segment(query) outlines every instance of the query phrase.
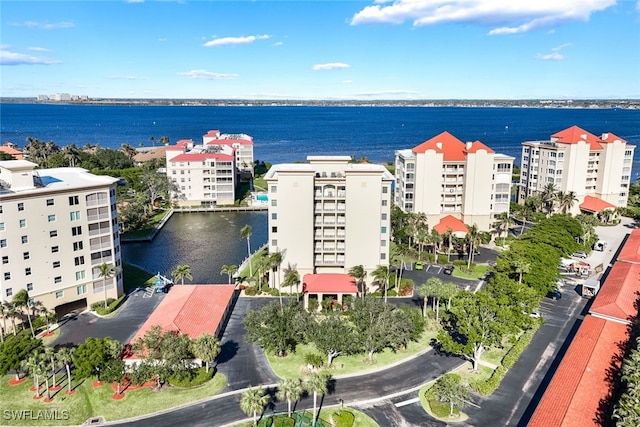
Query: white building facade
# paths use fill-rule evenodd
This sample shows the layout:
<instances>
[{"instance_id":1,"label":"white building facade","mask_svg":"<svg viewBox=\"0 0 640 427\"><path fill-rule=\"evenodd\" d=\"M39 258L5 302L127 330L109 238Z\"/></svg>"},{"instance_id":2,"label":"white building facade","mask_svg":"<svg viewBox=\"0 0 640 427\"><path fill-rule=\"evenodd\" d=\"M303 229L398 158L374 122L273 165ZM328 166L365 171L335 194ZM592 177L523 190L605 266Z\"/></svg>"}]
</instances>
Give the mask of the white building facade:
<instances>
[{"instance_id":1,"label":"white building facade","mask_svg":"<svg viewBox=\"0 0 640 427\"><path fill-rule=\"evenodd\" d=\"M573 126L550 136L548 141L528 141L522 143L521 174L518 196L518 202L523 204L527 197L540 192L549 184L553 184L557 191L574 192L578 202L572 207L571 213L580 213L580 206L585 200L585 196L592 196L616 207L627 207L633 159L635 146L628 145L625 140L611 133L607 133L597 136L577 126Z\"/></svg>"},{"instance_id":2,"label":"white building facade","mask_svg":"<svg viewBox=\"0 0 640 427\"><path fill-rule=\"evenodd\" d=\"M269 236L268 247L270 253L284 252L283 268L290 264L295 266L301 277L307 274L334 273L347 274L352 267L362 265L369 276L367 282L371 281L371 272L379 265L388 266L391 234L390 216L393 177L383 165L350 163L351 156L309 156L305 164L284 164L274 165L265 176L268 186L269 208Z\"/></svg>"},{"instance_id":3,"label":"white building facade","mask_svg":"<svg viewBox=\"0 0 640 427\"><path fill-rule=\"evenodd\" d=\"M37 164L24 160L0 161L0 254L2 258L2 273L0 277L0 300L9 302L20 289L26 289L32 299L61 315L71 311L85 308L94 302L103 301L107 298L119 298L123 292L120 243L116 205L116 178L94 175L81 168L36 169ZM99 267L103 262L115 268L113 277L106 278L100 277Z\"/></svg>"},{"instance_id":4,"label":"white building facade","mask_svg":"<svg viewBox=\"0 0 640 427\"><path fill-rule=\"evenodd\" d=\"M465 143L446 131L411 149L400 150L395 152L395 203L405 212L425 213L430 227L435 227L444 217L451 216L468 225L476 224L481 231L490 231L496 214L509 212L511 185L511 176L514 158L498 153L479 141Z\"/></svg>"}]
</instances>

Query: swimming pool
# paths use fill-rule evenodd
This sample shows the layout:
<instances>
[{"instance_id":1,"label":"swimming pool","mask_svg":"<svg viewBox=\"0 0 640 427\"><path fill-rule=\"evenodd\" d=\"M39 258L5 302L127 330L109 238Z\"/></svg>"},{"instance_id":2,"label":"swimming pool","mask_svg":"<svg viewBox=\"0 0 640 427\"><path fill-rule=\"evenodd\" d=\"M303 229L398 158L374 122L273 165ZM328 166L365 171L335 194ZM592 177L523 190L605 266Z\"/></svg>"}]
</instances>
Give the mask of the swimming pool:
<instances>
[{"instance_id":1,"label":"swimming pool","mask_svg":"<svg viewBox=\"0 0 640 427\"><path fill-rule=\"evenodd\" d=\"M268 200L268 196L264 194L260 194L255 196L257 201L267 202Z\"/></svg>"}]
</instances>

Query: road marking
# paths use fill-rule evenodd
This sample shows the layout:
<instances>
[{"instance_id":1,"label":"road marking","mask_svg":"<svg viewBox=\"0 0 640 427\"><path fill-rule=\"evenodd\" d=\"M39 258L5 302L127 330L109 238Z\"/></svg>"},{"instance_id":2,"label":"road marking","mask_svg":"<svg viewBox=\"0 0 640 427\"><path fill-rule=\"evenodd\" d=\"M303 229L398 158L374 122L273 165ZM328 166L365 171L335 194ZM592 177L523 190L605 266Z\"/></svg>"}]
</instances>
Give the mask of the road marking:
<instances>
[{"instance_id":1,"label":"road marking","mask_svg":"<svg viewBox=\"0 0 640 427\"><path fill-rule=\"evenodd\" d=\"M396 407L400 407L415 403L419 401L419 397L417 397L412 399L411 399L396 403L395 405Z\"/></svg>"}]
</instances>

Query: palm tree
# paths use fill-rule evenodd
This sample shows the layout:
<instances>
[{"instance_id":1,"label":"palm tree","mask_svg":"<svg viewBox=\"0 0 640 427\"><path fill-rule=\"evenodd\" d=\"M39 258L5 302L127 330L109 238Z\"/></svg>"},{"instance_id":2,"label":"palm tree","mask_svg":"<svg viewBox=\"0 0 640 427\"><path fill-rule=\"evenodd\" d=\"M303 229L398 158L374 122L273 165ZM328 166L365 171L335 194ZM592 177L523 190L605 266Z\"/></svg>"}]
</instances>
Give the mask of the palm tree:
<instances>
[{"instance_id":1,"label":"palm tree","mask_svg":"<svg viewBox=\"0 0 640 427\"><path fill-rule=\"evenodd\" d=\"M45 317L45 319L47 326L46 333L50 333L50 325L49 312L46 306L40 301L36 301L35 303L35 307L37 311L40 315Z\"/></svg>"},{"instance_id":2,"label":"palm tree","mask_svg":"<svg viewBox=\"0 0 640 427\"><path fill-rule=\"evenodd\" d=\"M57 384L56 377L57 365L58 359L57 355L55 351L52 347L45 347L44 358L48 366L52 373L52 385L55 390Z\"/></svg>"},{"instance_id":3,"label":"palm tree","mask_svg":"<svg viewBox=\"0 0 640 427\"><path fill-rule=\"evenodd\" d=\"M179 280L181 283L181 285L184 285L184 279L193 280L193 278L191 272L190 266L186 264L182 265L179 265L175 267L171 274L177 282Z\"/></svg>"},{"instance_id":4,"label":"palm tree","mask_svg":"<svg viewBox=\"0 0 640 427\"><path fill-rule=\"evenodd\" d=\"M130 158L132 158L137 154L137 150L130 145L125 143L126 144L122 144L120 150L121 151Z\"/></svg>"},{"instance_id":5,"label":"palm tree","mask_svg":"<svg viewBox=\"0 0 640 427\"><path fill-rule=\"evenodd\" d=\"M361 290L363 298L366 293L364 282L367 276L367 273L363 265L357 265L348 270L348 275L352 276L356 281L357 287L360 292Z\"/></svg>"},{"instance_id":6,"label":"palm tree","mask_svg":"<svg viewBox=\"0 0 640 427\"><path fill-rule=\"evenodd\" d=\"M206 367L207 374L209 370L209 363L217 357L221 350L220 340L216 336L205 333L192 342L192 353L198 358L205 361Z\"/></svg>"},{"instance_id":7,"label":"palm tree","mask_svg":"<svg viewBox=\"0 0 640 427\"><path fill-rule=\"evenodd\" d=\"M231 284L231 279L234 274L238 271L238 266L234 264L232 265L223 265L220 273L221 275L226 274L228 275L228 283Z\"/></svg>"},{"instance_id":8,"label":"palm tree","mask_svg":"<svg viewBox=\"0 0 640 427\"><path fill-rule=\"evenodd\" d=\"M36 392L36 396L39 397L40 395L40 375L42 375L43 371L41 363L40 353L36 350L27 357L25 364L25 366L29 372L33 375L34 385Z\"/></svg>"},{"instance_id":9,"label":"palm tree","mask_svg":"<svg viewBox=\"0 0 640 427\"><path fill-rule=\"evenodd\" d=\"M543 209L543 204L542 199L540 194L533 194L525 199L525 206L528 206L532 212L541 212Z\"/></svg>"},{"instance_id":10,"label":"palm tree","mask_svg":"<svg viewBox=\"0 0 640 427\"><path fill-rule=\"evenodd\" d=\"M103 262L102 264L98 266L99 272L99 277L103 278L104 303L105 310L108 306L107 299L107 281L113 277L116 272L116 267L112 264L108 264Z\"/></svg>"},{"instance_id":11,"label":"palm tree","mask_svg":"<svg viewBox=\"0 0 640 427\"><path fill-rule=\"evenodd\" d=\"M306 390L313 393L314 410L313 411L313 426L317 420L317 400L318 394L324 395L328 389L328 381L330 377L329 375L322 373L312 373L308 378L305 385Z\"/></svg>"},{"instance_id":12,"label":"palm tree","mask_svg":"<svg viewBox=\"0 0 640 427\"><path fill-rule=\"evenodd\" d=\"M554 209L554 203L556 199L556 188L554 183L547 183L540 194L543 208L547 210L547 216L550 216Z\"/></svg>"},{"instance_id":13,"label":"palm tree","mask_svg":"<svg viewBox=\"0 0 640 427\"><path fill-rule=\"evenodd\" d=\"M159 140L160 143L164 145L168 145L170 141L169 137L167 136L161 136Z\"/></svg>"},{"instance_id":14,"label":"palm tree","mask_svg":"<svg viewBox=\"0 0 640 427\"><path fill-rule=\"evenodd\" d=\"M284 256L286 251L280 251L276 249L276 251L269 255L269 262L271 269L273 273L277 273L277 287L278 289L280 306L282 307L283 303L281 290L280 271L280 267L283 261ZM276 279L275 274L274 275L274 282Z\"/></svg>"},{"instance_id":15,"label":"palm tree","mask_svg":"<svg viewBox=\"0 0 640 427\"><path fill-rule=\"evenodd\" d=\"M558 208L562 213L566 213L571 210L574 204L578 202L575 191L562 192L564 191L560 191L556 194L556 198L558 202Z\"/></svg>"},{"instance_id":16,"label":"palm tree","mask_svg":"<svg viewBox=\"0 0 640 427\"><path fill-rule=\"evenodd\" d=\"M519 274L519 284L523 283L522 282L523 274L529 273L530 272L531 264L524 259L516 259L513 263L517 273Z\"/></svg>"},{"instance_id":17,"label":"palm tree","mask_svg":"<svg viewBox=\"0 0 640 427\"><path fill-rule=\"evenodd\" d=\"M428 296L432 298L432 308L435 314L436 322L439 316L439 311L440 299L442 295L443 283L441 280L435 277L431 277L433 278L428 279L426 283L422 285L417 289L419 293L423 295L423 318L426 314L426 309Z\"/></svg>"},{"instance_id":18,"label":"palm tree","mask_svg":"<svg viewBox=\"0 0 640 427\"><path fill-rule=\"evenodd\" d=\"M469 243L468 267L466 268L470 269L471 264L473 261L474 254L476 247L477 242L479 238L479 230L477 224L472 225L467 227L468 231L466 237Z\"/></svg>"},{"instance_id":19,"label":"palm tree","mask_svg":"<svg viewBox=\"0 0 640 427\"><path fill-rule=\"evenodd\" d=\"M525 205L521 207L520 214L520 219L522 222L522 228L521 226L520 237L524 232L524 231L526 224L527 221L530 217L531 212L532 213L531 207L525 203Z\"/></svg>"},{"instance_id":20,"label":"palm tree","mask_svg":"<svg viewBox=\"0 0 640 427\"><path fill-rule=\"evenodd\" d=\"M47 392L47 399L51 398L49 385L48 364L49 366L48 356L41 352L38 356L37 370L39 375L44 375L45 381L45 389Z\"/></svg>"},{"instance_id":21,"label":"palm tree","mask_svg":"<svg viewBox=\"0 0 640 427\"><path fill-rule=\"evenodd\" d=\"M155 140L154 136L150 136L148 139L151 143L152 141L152 145L155 146Z\"/></svg>"},{"instance_id":22,"label":"palm tree","mask_svg":"<svg viewBox=\"0 0 640 427\"><path fill-rule=\"evenodd\" d=\"M17 335L16 328L16 322L15 322L18 315L16 308L13 304L6 302L5 301L6 311L6 315L10 318L12 323L13 335L15 336Z\"/></svg>"},{"instance_id":23,"label":"palm tree","mask_svg":"<svg viewBox=\"0 0 640 427\"><path fill-rule=\"evenodd\" d=\"M276 397L281 400L286 400L288 404L288 415L290 418L292 411L292 402L297 400L301 397L304 390L302 383L300 379L282 379L278 384L278 389Z\"/></svg>"},{"instance_id":24,"label":"palm tree","mask_svg":"<svg viewBox=\"0 0 640 427\"><path fill-rule=\"evenodd\" d=\"M0 302L0 315L2 318L3 323L2 328L0 332L0 343L4 343L4 336L7 332L7 329L6 318L8 315L8 307L6 303L2 302L1 304Z\"/></svg>"},{"instance_id":25,"label":"palm tree","mask_svg":"<svg viewBox=\"0 0 640 427\"><path fill-rule=\"evenodd\" d=\"M387 292L390 273L390 270L388 266L378 265L372 273L372 277L382 285L384 290L384 301L387 302Z\"/></svg>"},{"instance_id":26,"label":"palm tree","mask_svg":"<svg viewBox=\"0 0 640 427\"><path fill-rule=\"evenodd\" d=\"M430 243L433 245L434 262L437 266L438 262L437 250L442 241L442 236L434 229L432 229L429 238Z\"/></svg>"},{"instance_id":27,"label":"palm tree","mask_svg":"<svg viewBox=\"0 0 640 427\"><path fill-rule=\"evenodd\" d=\"M444 234L443 238L447 240L448 241L447 258L447 262L450 263L450 258L452 247L453 231L451 228L447 228L446 232Z\"/></svg>"},{"instance_id":28,"label":"palm tree","mask_svg":"<svg viewBox=\"0 0 640 427\"><path fill-rule=\"evenodd\" d=\"M257 427L258 416L258 412L262 412L268 403L270 398L262 388L256 387L258 388L249 388L242 394L240 404L242 411L248 415L253 415L253 425Z\"/></svg>"},{"instance_id":29,"label":"palm tree","mask_svg":"<svg viewBox=\"0 0 640 427\"><path fill-rule=\"evenodd\" d=\"M299 292L300 276L296 268L296 264L288 263L286 268L284 270L285 277L284 281L284 285L289 287L296 286L296 296L299 297Z\"/></svg>"},{"instance_id":30,"label":"palm tree","mask_svg":"<svg viewBox=\"0 0 640 427\"><path fill-rule=\"evenodd\" d=\"M32 323L31 319L30 308L32 302L26 289L22 289L16 293L13 297L12 302L15 307L21 309L21 311L26 312L28 319L29 324L32 335L35 339L35 334Z\"/></svg>"},{"instance_id":31,"label":"palm tree","mask_svg":"<svg viewBox=\"0 0 640 427\"><path fill-rule=\"evenodd\" d=\"M68 386L68 393L72 393L72 382L71 377L70 366L73 361L73 356L75 351L75 347L62 347L58 352L58 357L60 362L65 366L67 374Z\"/></svg>"},{"instance_id":32,"label":"palm tree","mask_svg":"<svg viewBox=\"0 0 640 427\"><path fill-rule=\"evenodd\" d=\"M506 240L506 235L512 222L511 218L509 216L506 212L502 212L495 216L494 228L499 238L504 233L503 241L502 246L504 247Z\"/></svg>"},{"instance_id":33,"label":"palm tree","mask_svg":"<svg viewBox=\"0 0 640 427\"><path fill-rule=\"evenodd\" d=\"M241 239L246 239L247 241L248 260L249 262L249 276L253 276L252 266L251 259L251 253L250 238L252 234L252 228L251 226L247 224L241 229L240 234Z\"/></svg>"}]
</instances>

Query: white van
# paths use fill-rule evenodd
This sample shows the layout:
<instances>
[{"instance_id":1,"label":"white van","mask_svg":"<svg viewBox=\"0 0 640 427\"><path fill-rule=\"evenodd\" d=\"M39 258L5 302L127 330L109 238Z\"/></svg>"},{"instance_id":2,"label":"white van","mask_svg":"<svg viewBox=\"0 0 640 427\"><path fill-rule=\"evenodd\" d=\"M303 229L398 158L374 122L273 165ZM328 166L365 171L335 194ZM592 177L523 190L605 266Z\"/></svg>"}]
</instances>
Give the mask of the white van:
<instances>
[{"instance_id":1,"label":"white van","mask_svg":"<svg viewBox=\"0 0 640 427\"><path fill-rule=\"evenodd\" d=\"M604 241L600 240L594 244L593 249L596 251L604 251L607 245L608 244Z\"/></svg>"}]
</instances>

